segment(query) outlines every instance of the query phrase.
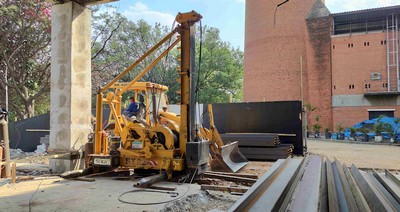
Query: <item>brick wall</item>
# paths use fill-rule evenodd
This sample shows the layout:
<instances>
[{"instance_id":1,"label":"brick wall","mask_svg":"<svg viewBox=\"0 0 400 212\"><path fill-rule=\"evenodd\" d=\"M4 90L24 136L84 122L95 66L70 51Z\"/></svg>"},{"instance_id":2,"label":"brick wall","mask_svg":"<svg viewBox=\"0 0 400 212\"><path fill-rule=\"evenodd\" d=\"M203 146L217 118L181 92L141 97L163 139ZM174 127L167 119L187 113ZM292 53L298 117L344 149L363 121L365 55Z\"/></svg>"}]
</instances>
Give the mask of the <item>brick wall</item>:
<instances>
[{"instance_id":1,"label":"brick wall","mask_svg":"<svg viewBox=\"0 0 400 212\"><path fill-rule=\"evenodd\" d=\"M379 33L373 32L368 34L358 34L332 37L332 83L333 95L356 94L363 94L364 92L365 81L370 79L370 74L373 72L378 72L382 74L382 83L378 82L380 81L373 82L373 87L378 86L382 86L382 84L387 79L386 64L386 45L382 45L382 41L386 41L386 33L382 32ZM365 47L364 43L370 44ZM354 85L354 90L353 87L348 87Z\"/></svg>"},{"instance_id":2,"label":"brick wall","mask_svg":"<svg viewBox=\"0 0 400 212\"><path fill-rule=\"evenodd\" d=\"M245 49L244 62L244 100L249 102L262 101L300 100L300 56L305 57L306 53L305 34L305 19L316 0L290 1L280 7L276 11L276 5L282 2L282 0L246 0L246 7ZM304 68L307 65L305 60Z\"/></svg>"},{"instance_id":3,"label":"brick wall","mask_svg":"<svg viewBox=\"0 0 400 212\"><path fill-rule=\"evenodd\" d=\"M310 117L311 122L309 124L311 127L315 122L315 116L320 115L320 124L322 125L323 129L328 127L332 130L332 106L331 81L332 77L331 66L331 53L330 44L331 40L330 27L331 19L329 16L320 18L307 20L306 26L307 28L306 34L307 34L306 40L307 48L307 60L306 79L307 86L305 102L310 102L313 106L318 108Z\"/></svg>"},{"instance_id":4,"label":"brick wall","mask_svg":"<svg viewBox=\"0 0 400 212\"><path fill-rule=\"evenodd\" d=\"M332 48L332 91L333 95L351 95L364 94L365 90L365 85L370 85L373 90L386 90L383 85L387 83L386 54L386 32L371 32L368 34L357 34L337 36L332 37L331 50ZM394 105L376 106L375 103L368 107L337 107L333 108L333 125L335 126L339 123L343 123L343 126L349 127L359 122L369 118L368 109L396 109L395 116L400 118L400 106ZM381 74L382 80L370 81L370 73L377 72ZM379 103L379 97L383 100L387 100L387 96L376 97L374 102Z\"/></svg>"},{"instance_id":5,"label":"brick wall","mask_svg":"<svg viewBox=\"0 0 400 212\"><path fill-rule=\"evenodd\" d=\"M335 129L338 123L342 123L346 128L368 118L368 109L396 109L395 116L400 116L400 106L388 104L381 106L384 99L369 101L364 99L360 100L362 106L370 104L373 106L332 107L332 95L355 95L362 96L365 91L365 85L370 83L372 87L382 88L387 79L386 64L386 32L370 32L366 34L358 34L331 36L332 20L328 17L313 19L306 19L316 0L290 1L276 10L276 5L282 2L282 0L246 0L246 9L245 49L244 70L244 101L254 102L259 101L273 101L296 100L301 99L300 88L301 75L300 70L300 57L303 56L303 88L304 102L308 102L320 109L310 116L313 121L316 114L321 115L321 124L323 128ZM383 80L369 82L371 72L380 72Z\"/></svg>"},{"instance_id":6,"label":"brick wall","mask_svg":"<svg viewBox=\"0 0 400 212\"><path fill-rule=\"evenodd\" d=\"M360 122L368 119L369 117L368 109L396 109L394 112L395 117L400 117L400 106L376 106L374 107L343 107L333 108L333 126L334 126L333 130L337 130L336 128L337 124L342 123L343 127L350 127Z\"/></svg>"}]
</instances>

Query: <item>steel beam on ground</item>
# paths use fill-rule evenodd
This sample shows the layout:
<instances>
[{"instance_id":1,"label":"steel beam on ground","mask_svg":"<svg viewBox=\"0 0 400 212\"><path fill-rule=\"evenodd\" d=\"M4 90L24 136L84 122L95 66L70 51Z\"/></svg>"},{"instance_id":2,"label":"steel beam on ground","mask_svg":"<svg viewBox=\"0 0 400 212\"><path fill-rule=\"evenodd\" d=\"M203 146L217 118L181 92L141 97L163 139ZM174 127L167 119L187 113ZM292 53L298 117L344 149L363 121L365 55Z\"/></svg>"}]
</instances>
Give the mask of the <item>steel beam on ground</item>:
<instances>
[{"instance_id":1,"label":"steel beam on ground","mask_svg":"<svg viewBox=\"0 0 400 212\"><path fill-rule=\"evenodd\" d=\"M336 185L335 182L334 174L331 161L328 158L325 162L326 168L327 177L328 203L329 211L340 211L340 208Z\"/></svg>"},{"instance_id":2,"label":"steel beam on ground","mask_svg":"<svg viewBox=\"0 0 400 212\"><path fill-rule=\"evenodd\" d=\"M318 156L311 156L307 162L306 166L304 170L304 174L301 174L302 177L301 180L296 187L296 190L292 197L290 197L291 201L288 207L284 208L285 209L280 211L318 211L320 197L319 193L321 181L322 158Z\"/></svg>"},{"instance_id":3,"label":"steel beam on ground","mask_svg":"<svg viewBox=\"0 0 400 212\"><path fill-rule=\"evenodd\" d=\"M204 173L215 174L226 175L240 177L248 178L257 179L259 178L258 175L251 174L239 173L235 173L221 172L207 171Z\"/></svg>"},{"instance_id":4,"label":"steel beam on ground","mask_svg":"<svg viewBox=\"0 0 400 212\"><path fill-rule=\"evenodd\" d=\"M396 185L400 187L400 180L393 174L388 170L385 170L385 175L393 181Z\"/></svg>"},{"instance_id":5,"label":"steel beam on ground","mask_svg":"<svg viewBox=\"0 0 400 212\"><path fill-rule=\"evenodd\" d=\"M219 191L232 192L236 192L243 193L247 192L248 188L231 187L224 186L210 185L201 185L201 190L212 190Z\"/></svg>"},{"instance_id":6,"label":"steel beam on ground","mask_svg":"<svg viewBox=\"0 0 400 212\"><path fill-rule=\"evenodd\" d=\"M275 133L224 133L226 134L221 134L228 137L279 137L279 134Z\"/></svg>"},{"instance_id":7,"label":"steel beam on ground","mask_svg":"<svg viewBox=\"0 0 400 212\"><path fill-rule=\"evenodd\" d=\"M339 161L335 159L334 164L337 170L339 179L340 179L341 185L337 185L337 186L341 186L345 197L348 210L353 212L357 212L359 211L354 197L351 191L350 186L344 173L344 171Z\"/></svg>"},{"instance_id":8,"label":"steel beam on ground","mask_svg":"<svg viewBox=\"0 0 400 212\"><path fill-rule=\"evenodd\" d=\"M295 159L287 159L283 161L279 160L245 193L228 211L269 211L278 210L292 183L303 161L303 158L299 158Z\"/></svg>"},{"instance_id":9,"label":"steel beam on ground","mask_svg":"<svg viewBox=\"0 0 400 212\"><path fill-rule=\"evenodd\" d=\"M344 164L343 163L342 167L348 183L349 183L350 189L355 199L357 206L360 211L366 212L370 212L371 210L369 207L367 202L364 197L362 193L346 165Z\"/></svg>"},{"instance_id":10,"label":"steel beam on ground","mask_svg":"<svg viewBox=\"0 0 400 212\"><path fill-rule=\"evenodd\" d=\"M272 161L282 159L290 158L291 156L291 154L286 154L288 155L245 155L245 157L249 160L257 160L268 161Z\"/></svg>"},{"instance_id":11,"label":"steel beam on ground","mask_svg":"<svg viewBox=\"0 0 400 212\"><path fill-rule=\"evenodd\" d=\"M279 208L279 212L285 212L287 209L290 202L292 202L294 192L295 192L298 187L298 184L304 174L305 168L310 160L310 157L305 157L302 161L300 166L294 174L294 178L290 184L287 192L284 197L279 206L278 205L274 211Z\"/></svg>"},{"instance_id":12,"label":"steel beam on ground","mask_svg":"<svg viewBox=\"0 0 400 212\"><path fill-rule=\"evenodd\" d=\"M295 134L279 133L226 133L224 134L231 135L266 135L264 136L269 135L276 135L284 137L294 137L297 135Z\"/></svg>"},{"instance_id":13,"label":"steel beam on ground","mask_svg":"<svg viewBox=\"0 0 400 212\"><path fill-rule=\"evenodd\" d=\"M336 163L332 163L332 167L335 183L337 193L339 202L339 205L340 211L350 211L348 205L346 198L341 182L338 172L338 170L335 164Z\"/></svg>"},{"instance_id":14,"label":"steel beam on ground","mask_svg":"<svg viewBox=\"0 0 400 212\"><path fill-rule=\"evenodd\" d=\"M281 142L271 141L238 141L239 143L239 147L275 147L279 145L280 143ZM225 139L224 141L223 139L224 143L226 143Z\"/></svg>"},{"instance_id":15,"label":"steel beam on ground","mask_svg":"<svg viewBox=\"0 0 400 212\"><path fill-rule=\"evenodd\" d=\"M373 211L394 211L394 207L393 209L386 201L383 196L378 194L379 192L375 189L373 189L373 184L371 188L371 185L369 185L373 183L367 181L367 178L364 178L360 171L353 165L352 165L350 169L351 174L353 177L366 200L372 212Z\"/></svg>"},{"instance_id":16,"label":"steel beam on ground","mask_svg":"<svg viewBox=\"0 0 400 212\"><path fill-rule=\"evenodd\" d=\"M371 172L367 172L364 176L365 178L369 178L371 183L373 184L373 189L376 189L377 194L382 196L386 202L386 203L390 205L390 207L394 209L394 211L400 211L400 205L396 200L384 187L373 175ZM370 183L371 187L372 187L372 186Z\"/></svg>"},{"instance_id":17,"label":"steel beam on ground","mask_svg":"<svg viewBox=\"0 0 400 212\"><path fill-rule=\"evenodd\" d=\"M322 162L321 172L320 191L320 206L319 211L321 212L325 212L329 210L328 196L327 179L327 175L326 166L325 162Z\"/></svg>"},{"instance_id":18,"label":"steel beam on ground","mask_svg":"<svg viewBox=\"0 0 400 212\"><path fill-rule=\"evenodd\" d=\"M221 134L222 137L228 140L236 139L240 139L245 140L245 139L252 140L264 140L262 139L269 140L279 140L279 136L277 134L273 135L254 134Z\"/></svg>"},{"instance_id":19,"label":"steel beam on ground","mask_svg":"<svg viewBox=\"0 0 400 212\"><path fill-rule=\"evenodd\" d=\"M218 174L204 173L204 177L209 178L222 179L230 181L245 183L255 183L257 181L256 179L241 177L232 176L220 174Z\"/></svg>"},{"instance_id":20,"label":"steel beam on ground","mask_svg":"<svg viewBox=\"0 0 400 212\"><path fill-rule=\"evenodd\" d=\"M290 147L286 147L287 146L283 147L267 148L255 148L243 147L239 147L239 149L244 155L249 154L253 155L257 155L272 154L272 155L277 154L288 154L292 153L292 148Z\"/></svg>"},{"instance_id":21,"label":"steel beam on ground","mask_svg":"<svg viewBox=\"0 0 400 212\"><path fill-rule=\"evenodd\" d=\"M270 182L278 173L281 170L282 166L286 166L287 162L287 160L278 160L278 161L274 163L274 165L270 167L264 175L251 187L249 189L229 210L230 211L242 211L251 203L253 199L259 196L264 192L266 188L271 182Z\"/></svg>"},{"instance_id":22,"label":"steel beam on ground","mask_svg":"<svg viewBox=\"0 0 400 212\"><path fill-rule=\"evenodd\" d=\"M280 144L279 138L277 135L273 135L253 134L221 134L221 139L222 139L224 143L237 141L239 142L239 146L252 146L257 147L255 146L264 147L273 147Z\"/></svg>"},{"instance_id":23,"label":"steel beam on ground","mask_svg":"<svg viewBox=\"0 0 400 212\"><path fill-rule=\"evenodd\" d=\"M383 174L385 173L380 174L374 170L373 170L372 174L383 186L392 196L399 204L400 202L400 187L394 182L389 178L388 178L386 174Z\"/></svg>"}]
</instances>

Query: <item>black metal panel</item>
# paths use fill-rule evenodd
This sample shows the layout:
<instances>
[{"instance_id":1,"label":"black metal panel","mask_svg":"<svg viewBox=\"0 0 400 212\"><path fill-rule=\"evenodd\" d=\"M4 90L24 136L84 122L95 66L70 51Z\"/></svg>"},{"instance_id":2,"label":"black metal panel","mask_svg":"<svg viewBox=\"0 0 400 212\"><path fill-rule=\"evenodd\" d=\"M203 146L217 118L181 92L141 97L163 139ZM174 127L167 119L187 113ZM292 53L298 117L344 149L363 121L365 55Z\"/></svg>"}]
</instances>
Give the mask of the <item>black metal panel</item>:
<instances>
[{"instance_id":1,"label":"black metal panel","mask_svg":"<svg viewBox=\"0 0 400 212\"><path fill-rule=\"evenodd\" d=\"M389 117L394 117L394 111L369 111L369 120L376 119L374 118L379 118L381 115Z\"/></svg>"},{"instance_id":2,"label":"black metal panel","mask_svg":"<svg viewBox=\"0 0 400 212\"><path fill-rule=\"evenodd\" d=\"M49 113L41 115L35 117L15 122L9 123L10 148L16 149L20 149L24 151L30 152L35 151L37 147L40 143L40 138L49 134L49 132L29 132L25 130L30 129L41 129L48 130L50 127L50 121Z\"/></svg>"},{"instance_id":3,"label":"black metal panel","mask_svg":"<svg viewBox=\"0 0 400 212\"><path fill-rule=\"evenodd\" d=\"M41 115L35 117L15 122L10 122L9 126L10 148L16 149L20 149L24 151L30 152L35 151L37 147L40 143L40 138L49 134L49 132L27 132L26 129L37 129L50 130L50 120L49 113ZM107 127L110 112L110 108L103 108L103 118L102 123L103 127ZM0 141L2 138L2 130L0 126ZM96 113L95 109L96 108L92 109L92 114Z\"/></svg>"},{"instance_id":4,"label":"black metal panel","mask_svg":"<svg viewBox=\"0 0 400 212\"><path fill-rule=\"evenodd\" d=\"M303 155L302 126L302 122L300 118L302 109L301 106L301 101L282 101L280 102L266 102L244 103L235 103L213 104L214 121L217 128L220 133L266 133L289 134L295 134L295 136L279 136L281 143L292 144L294 145L294 154L299 155ZM203 120L203 124L205 127L209 127L209 121L207 107L203 107L205 108Z\"/></svg>"}]
</instances>

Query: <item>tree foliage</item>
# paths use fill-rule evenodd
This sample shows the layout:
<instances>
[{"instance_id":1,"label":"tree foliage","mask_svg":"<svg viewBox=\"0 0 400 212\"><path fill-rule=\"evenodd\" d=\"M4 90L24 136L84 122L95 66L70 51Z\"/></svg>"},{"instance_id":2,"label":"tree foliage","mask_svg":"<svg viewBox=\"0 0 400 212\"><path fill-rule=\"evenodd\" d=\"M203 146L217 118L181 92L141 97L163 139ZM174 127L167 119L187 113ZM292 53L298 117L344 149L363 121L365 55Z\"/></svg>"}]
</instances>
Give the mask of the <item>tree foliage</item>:
<instances>
[{"instance_id":1,"label":"tree foliage","mask_svg":"<svg viewBox=\"0 0 400 212\"><path fill-rule=\"evenodd\" d=\"M94 56L92 60L93 74L94 78L93 83L93 87L103 86L132 64L135 61L144 54L170 31L168 27L158 24L152 26L142 20L135 22L129 20L119 13L110 13L106 12L94 16L92 52ZM141 81L148 81L172 86L176 83L175 81L178 76L176 70L177 64L176 51L171 53L154 67L153 69L144 76ZM163 45L159 49L149 56L126 76L122 81L130 81L154 60L162 51L166 49L167 45Z\"/></svg>"},{"instance_id":2,"label":"tree foliage","mask_svg":"<svg viewBox=\"0 0 400 212\"><path fill-rule=\"evenodd\" d=\"M93 36L92 53L97 56L92 60L94 77L93 86L103 86L146 52L172 30L170 28L159 24L151 25L142 20L135 22L129 20L118 12L113 13L105 12L94 16L94 23L93 27L95 32ZM232 94L234 101L240 101L242 97L243 52L238 49L232 48L229 43L221 40L219 36L219 30L215 28L205 26L202 31L198 28L197 32L196 51L196 67L199 71L200 80L198 85L199 97L200 103L223 102L228 102ZM179 62L177 58L180 52L176 49L172 51L149 72L140 81L148 81L165 85L169 87L168 95L171 103L178 103L180 98L177 92L180 86L176 79L179 77L177 69ZM161 52L167 48L170 43L165 44L157 51L150 55L127 76L122 80L129 81L152 62ZM202 42L200 42L200 32L202 32ZM200 58L200 45L201 47L201 61Z\"/></svg>"},{"instance_id":3,"label":"tree foliage","mask_svg":"<svg viewBox=\"0 0 400 212\"><path fill-rule=\"evenodd\" d=\"M197 62L201 63L199 69L200 82L198 86L200 98L200 102L205 103L225 102L229 102L230 96L231 94L234 101L241 101L242 97L243 71L243 52L234 48L227 42L222 41L219 35L219 29L205 26L201 31L199 28L197 38L200 39L200 34L202 30L203 42L198 41L196 47ZM201 60L199 60L200 52L200 44L201 46Z\"/></svg>"},{"instance_id":4,"label":"tree foliage","mask_svg":"<svg viewBox=\"0 0 400 212\"><path fill-rule=\"evenodd\" d=\"M0 43L1 47L0 54L0 105L5 107L5 84L9 89L9 108L11 115L19 119L28 118L48 111L50 104L50 62L51 20L50 13L51 5L44 0L1 0L0 5ZM98 86L103 86L129 66L171 31L171 27L158 24L151 25L142 20L135 22L117 12L100 12L102 7L95 7L93 12L92 33L92 78L93 92ZM200 68L199 73L199 82L197 86L200 103L221 102L228 102L231 94L235 101L240 101L242 94L243 52L234 48L227 42L221 40L218 29L205 26L202 30L202 42L200 42L200 27L197 31L196 52L196 68ZM145 75L141 80L163 84L169 87L168 95L171 103L179 103L180 98L177 92L179 88L178 78L179 56L179 51L174 49ZM161 54L171 43L167 42L149 56L126 76L122 81L130 81ZM8 73L7 79L3 76ZM201 47L201 61L200 57L200 45Z\"/></svg>"},{"instance_id":5,"label":"tree foliage","mask_svg":"<svg viewBox=\"0 0 400 212\"><path fill-rule=\"evenodd\" d=\"M50 9L51 5L43 0L34 0L30 1L18 0L2 0L0 3L0 71L0 92L2 95L1 104L5 106L5 84L9 89L9 109L12 116L16 116L17 119L22 119L34 116L36 112L48 111L49 105L50 69L50 28L51 24L50 15ZM35 101L40 102L44 101L48 104L40 104L40 107L35 107ZM3 76L8 73L7 79Z\"/></svg>"}]
</instances>

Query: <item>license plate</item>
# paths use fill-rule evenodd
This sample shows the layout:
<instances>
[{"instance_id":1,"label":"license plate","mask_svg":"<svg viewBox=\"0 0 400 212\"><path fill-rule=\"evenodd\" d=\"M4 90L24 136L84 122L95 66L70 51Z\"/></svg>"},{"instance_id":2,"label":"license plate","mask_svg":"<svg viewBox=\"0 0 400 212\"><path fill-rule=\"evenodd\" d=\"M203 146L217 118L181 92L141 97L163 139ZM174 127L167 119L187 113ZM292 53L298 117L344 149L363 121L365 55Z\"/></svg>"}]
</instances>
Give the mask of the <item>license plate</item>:
<instances>
[{"instance_id":1,"label":"license plate","mask_svg":"<svg viewBox=\"0 0 400 212\"><path fill-rule=\"evenodd\" d=\"M132 148L135 149L143 149L143 142L141 141L132 141Z\"/></svg>"},{"instance_id":2,"label":"license plate","mask_svg":"<svg viewBox=\"0 0 400 212\"><path fill-rule=\"evenodd\" d=\"M97 165L106 165L111 166L111 159L103 158L94 158L94 164Z\"/></svg>"}]
</instances>

